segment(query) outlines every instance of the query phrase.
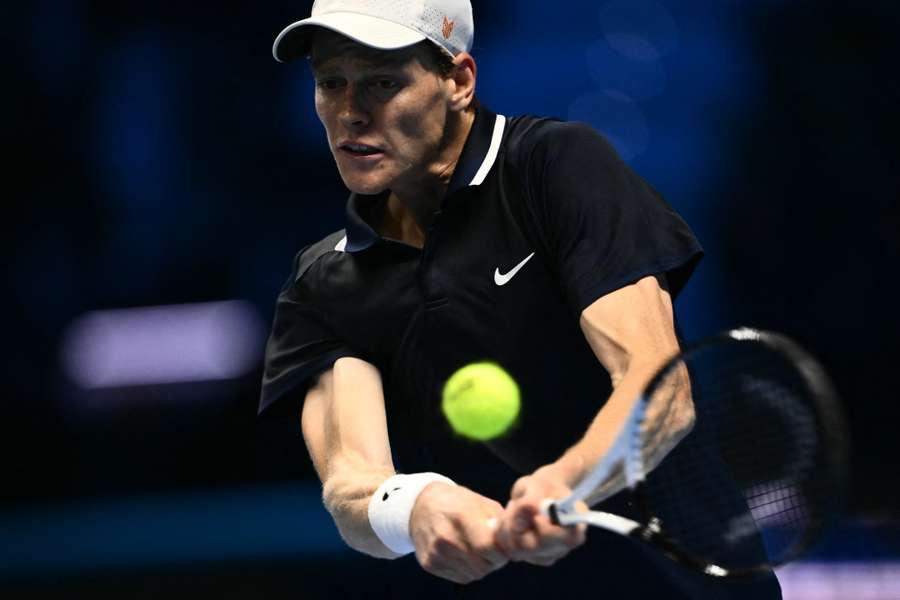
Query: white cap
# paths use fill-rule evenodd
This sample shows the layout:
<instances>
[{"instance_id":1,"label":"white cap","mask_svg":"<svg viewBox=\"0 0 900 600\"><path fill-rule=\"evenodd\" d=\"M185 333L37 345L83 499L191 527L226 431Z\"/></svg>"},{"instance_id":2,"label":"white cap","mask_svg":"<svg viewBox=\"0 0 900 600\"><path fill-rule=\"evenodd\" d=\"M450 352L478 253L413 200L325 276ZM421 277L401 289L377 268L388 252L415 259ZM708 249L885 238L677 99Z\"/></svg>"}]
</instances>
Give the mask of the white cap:
<instances>
[{"instance_id":1,"label":"white cap","mask_svg":"<svg viewBox=\"0 0 900 600\"><path fill-rule=\"evenodd\" d=\"M311 34L317 26L327 28L373 48L389 50L407 47L428 39L454 56L463 51L471 51L474 35L474 22L470 0L316 0L312 6L311 17L291 24L278 35L273 46L273 54L276 60L283 62L309 54Z\"/></svg>"}]
</instances>

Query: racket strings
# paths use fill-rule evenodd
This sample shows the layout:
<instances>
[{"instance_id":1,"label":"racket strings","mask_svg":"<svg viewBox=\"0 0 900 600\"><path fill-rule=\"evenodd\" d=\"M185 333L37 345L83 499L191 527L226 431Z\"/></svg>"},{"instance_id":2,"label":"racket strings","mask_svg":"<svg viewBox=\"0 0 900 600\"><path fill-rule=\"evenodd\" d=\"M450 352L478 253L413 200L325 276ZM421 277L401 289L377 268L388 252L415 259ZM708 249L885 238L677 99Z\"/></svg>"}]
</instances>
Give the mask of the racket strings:
<instances>
[{"instance_id":1,"label":"racket strings","mask_svg":"<svg viewBox=\"0 0 900 600\"><path fill-rule=\"evenodd\" d=\"M782 356L758 344L735 344L689 355L684 363L688 369L696 416L691 432L648 479L646 489L650 513L662 521L664 530L690 553L732 566L782 562L788 558L811 528L821 520L826 507L825 490L815 476L824 459L823 442L819 437L813 398L803 374ZM673 383L665 377L655 385L660 398L650 397L650 402L663 402Z\"/></svg>"}]
</instances>

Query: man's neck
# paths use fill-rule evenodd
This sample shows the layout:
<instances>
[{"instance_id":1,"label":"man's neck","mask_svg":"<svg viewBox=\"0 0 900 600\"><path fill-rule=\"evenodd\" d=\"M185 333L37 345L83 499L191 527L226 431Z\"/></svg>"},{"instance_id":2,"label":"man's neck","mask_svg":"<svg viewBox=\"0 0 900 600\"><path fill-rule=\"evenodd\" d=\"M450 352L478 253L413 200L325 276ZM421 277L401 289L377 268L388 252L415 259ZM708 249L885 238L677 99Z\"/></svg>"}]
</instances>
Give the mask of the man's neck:
<instances>
[{"instance_id":1,"label":"man's neck","mask_svg":"<svg viewBox=\"0 0 900 600\"><path fill-rule=\"evenodd\" d=\"M425 233L432 222L434 213L440 208L448 186L474 122L475 111L466 111L462 113L451 113L445 135L445 142L441 151L421 180L410 185L398 187L392 190L388 197L380 226L381 234L418 247L424 246Z\"/></svg>"}]
</instances>

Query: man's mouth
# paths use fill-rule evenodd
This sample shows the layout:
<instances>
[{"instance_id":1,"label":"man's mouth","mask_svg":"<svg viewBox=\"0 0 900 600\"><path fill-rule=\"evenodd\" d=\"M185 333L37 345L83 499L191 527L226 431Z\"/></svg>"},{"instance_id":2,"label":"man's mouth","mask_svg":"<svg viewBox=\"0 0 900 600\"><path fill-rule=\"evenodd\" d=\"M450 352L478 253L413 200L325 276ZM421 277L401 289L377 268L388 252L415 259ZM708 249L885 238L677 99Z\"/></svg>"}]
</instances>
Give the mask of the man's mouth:
<instances>
[{"instance_id":1,"label":"man's mouth","mask_svg":"<svg viewBox=\"0 0 900 600\"><path fill-rule=\"evenodd\" d=\"M364 144L346 143L339 146L340 150L353 156L370 156L382 153L382 150L376 147Z\"/></svg>"}]
</instances>

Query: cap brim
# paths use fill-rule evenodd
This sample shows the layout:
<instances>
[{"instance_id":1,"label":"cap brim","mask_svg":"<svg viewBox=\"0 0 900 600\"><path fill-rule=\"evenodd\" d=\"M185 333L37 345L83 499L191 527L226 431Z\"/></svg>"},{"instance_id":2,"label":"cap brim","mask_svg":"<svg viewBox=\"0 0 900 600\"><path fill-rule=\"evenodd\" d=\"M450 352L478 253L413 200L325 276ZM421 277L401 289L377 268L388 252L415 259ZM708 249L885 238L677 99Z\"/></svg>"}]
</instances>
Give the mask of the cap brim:
<instances>
[{"instance_id":1,"label":"cap brim","mask_svg":"<svg viewBox=\"0 0 900 600\"><path fill-rule=\"evenodd\" d=\"M427 39L424 35L412 29L384 19L356 13L336 12L295 22L284 29L277 37L273 45L273 55L276 60L283 62L309 55L312 35L316 27L322 27L336 32L372 48L389 50L407 47Z\"/></svg>"}]
</instances>

